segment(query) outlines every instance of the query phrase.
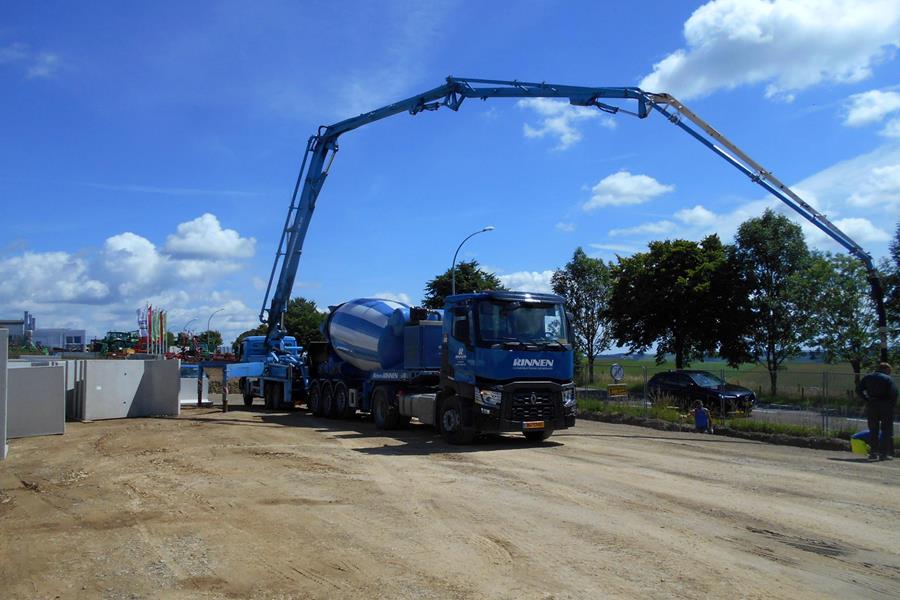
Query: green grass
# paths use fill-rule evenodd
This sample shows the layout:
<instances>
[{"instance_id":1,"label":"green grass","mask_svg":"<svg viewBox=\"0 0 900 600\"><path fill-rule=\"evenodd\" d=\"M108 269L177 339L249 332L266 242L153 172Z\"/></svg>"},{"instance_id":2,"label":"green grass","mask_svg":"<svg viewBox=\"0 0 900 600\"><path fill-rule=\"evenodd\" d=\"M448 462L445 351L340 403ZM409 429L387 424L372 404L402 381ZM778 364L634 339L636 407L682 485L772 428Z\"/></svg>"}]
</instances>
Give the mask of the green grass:
<instances>
[{"instance_id":1,"label":"green grass","mask_svg":"<svg viewBox=\"0 0 900 600\"><path fill-rule=\"evenodd\" d=\"M613 402L605 402L600 400L584 399L578 399L578 405L580 409L595 412L611 414L616 413L638 417L654 418L674 422L678 422L682 421L681 417L678 411L669 407L658 406L648 407L648 408Z\"/></svg>"}]
</instances>

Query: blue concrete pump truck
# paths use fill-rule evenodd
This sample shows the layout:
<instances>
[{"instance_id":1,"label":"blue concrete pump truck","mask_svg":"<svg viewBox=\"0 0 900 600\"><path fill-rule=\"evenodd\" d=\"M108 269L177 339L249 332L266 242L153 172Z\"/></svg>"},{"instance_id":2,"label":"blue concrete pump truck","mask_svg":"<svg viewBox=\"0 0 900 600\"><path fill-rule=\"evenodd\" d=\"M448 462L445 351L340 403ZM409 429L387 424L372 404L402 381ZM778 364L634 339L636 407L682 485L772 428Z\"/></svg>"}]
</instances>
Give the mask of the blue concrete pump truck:
<instances>
[{"instance_id":1,"label":"blue concrete pump truck","mask_svg":"<svg viewBox=\"0 0 900 600\"><path fill-rule=\"evenodd\" d=\"M567 99L572 106L592 107L610 114L624 113L643 119L656 111L825 233L865 265L877 314L882 361L887 361L887 324L882 285L870 255L822 214L677 99L668 94L648 92L636 87L591 87L450 77L442 85L417 95L319 129L307 142L260 313L267 334L244 341L242 362L226 367L225 377L241 377L245 401L261 396L271 408L306 400L315 413L343 416L358 409L371 412L380 427L392 427L413 416L436 425L452 442L468 442L478 431L522 431L536 439L573 423L572 340L561 297L517 292L487 292L449 296L441 318L440 313L375 299L352 300L335 308L328 317L325 343L303 350L281 325L298 269L303 245L319 194L338 150L338 138L346 132L405 111L412 115L446 108L457 112L466 99L542 97ZM635 102L633 111L609 102Z\"/></svg>"}]
</instances>

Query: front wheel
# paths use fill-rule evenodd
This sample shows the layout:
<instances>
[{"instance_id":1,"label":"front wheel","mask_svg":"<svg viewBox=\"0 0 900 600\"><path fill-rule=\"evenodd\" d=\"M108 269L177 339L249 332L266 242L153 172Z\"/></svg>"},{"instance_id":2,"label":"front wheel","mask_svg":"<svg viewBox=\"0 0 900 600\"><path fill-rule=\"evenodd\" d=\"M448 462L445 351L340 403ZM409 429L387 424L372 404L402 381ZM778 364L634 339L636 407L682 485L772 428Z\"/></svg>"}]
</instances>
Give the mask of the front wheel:
<instances>
[{"instance_id":1,"label":"front wheel","mask_svg":"<svg viewBox=\"0 0 900 600\"><path fill-rule=\"evenodd\" d=\"M447 442L457 445L462 445L471 443L475 437L475 432L463 426L463 410L462 403L458 397L454 396L446 399L442 404L439 421L442 435Z\"/></svg>"},{"instance_id":2,"label":"front wheel","mask_svg":"<svg viewBox=\"0 0 900 600\"><path fill-rule=\"evenodd\" d=\"M373 393L372 402L372 411L374 424L378 430L385 430L396 429L398 425L398 412L390 406L390 400L387 388L383 387L377 387Z\"/></svg>"},{"instance_id":3,"label":"front wheel","mask_svg":"<svg viewBox=\"0 0 900 600\"><path fill-rule=\"evenodd\" d=\"M240 378L240 386L242 394L244 406L249 407L253 405L254 396L250 390L251 386L246 378Z\"/></svg>"},{"instance_id":4,"label":"front wheel","mask_svg":"<svg viewBox=\"0 0 900 600\"><path fill-rule=\"evenodd\" d=\"M536 430L534 431L527 431L523 432L525 437L527 441L532 442L540 442L545 440L549 438L552 434L552 430Z\"/></svg>"}]
</instances>

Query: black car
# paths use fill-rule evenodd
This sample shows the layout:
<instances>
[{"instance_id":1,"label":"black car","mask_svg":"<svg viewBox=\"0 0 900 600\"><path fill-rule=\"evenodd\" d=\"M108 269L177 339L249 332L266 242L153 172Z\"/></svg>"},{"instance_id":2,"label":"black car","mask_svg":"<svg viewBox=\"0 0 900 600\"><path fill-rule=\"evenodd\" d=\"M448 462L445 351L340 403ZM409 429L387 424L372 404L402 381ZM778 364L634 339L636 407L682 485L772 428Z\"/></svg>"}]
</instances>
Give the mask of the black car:
<instances>
[{"instance_id":1,"label":"black car","mask_svg":"<svg viewBox=\"0 0 900 600\"><path fill-rule=\"evenodd\" d=\"M749 415L757 399L752 390L744 387L730 384L709 372L698 370L676 370L653 375L647 385L649 399L655 404L658 403L674 405L687 411L695 400L700 400L712 413L719 413L724 408L725 413L739 411Z\"/></svg>"}]
</instances>

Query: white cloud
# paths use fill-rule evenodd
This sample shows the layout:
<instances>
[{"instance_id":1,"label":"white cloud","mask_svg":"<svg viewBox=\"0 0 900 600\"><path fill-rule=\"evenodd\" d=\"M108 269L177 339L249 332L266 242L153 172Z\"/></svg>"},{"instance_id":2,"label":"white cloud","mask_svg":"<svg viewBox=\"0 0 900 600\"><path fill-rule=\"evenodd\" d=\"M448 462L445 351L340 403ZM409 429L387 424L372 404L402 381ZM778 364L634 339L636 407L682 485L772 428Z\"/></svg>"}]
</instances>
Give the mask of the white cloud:
<instances>
[{"instance_id":1,"label":"white cloud","mask_svg":"<svg viewBox=\"0 0 900 600\"><path fill-rule=\"evenodd\" d=\"M656 92L669 92L682 99L707 95L718 89L730 89L747 84L768 83L766 95L790 98L790 94L823 82L844 83L860 82L870 76L874 66L886 58L893 48L900 46L900 4L895 0L714 0L697 9L685 23L683 30L686 46L664 57L639 84L645 90Z\"/></svg>"},{"instance_id":2,"label":"white cloud","mask_svg":"<svg viewBox=\"0 0 900 600\"><path fill-rule=\"evenodd\" d=\"M581 206L586 212L604 206L610 206L631 205L644 203L656 197L674 190L674 186L661 184L652 177L640 174L633 175L625 169L604 178L592 188L592 197Z\"/></svg>"},{"instance_id":3,"label":"white cloud","mask_svg":"<svg viewBox=\"0 0 900 600\"><path fill-rule=\"evenodd\" d=\"M697 205L691 208L679 210L675 213L674 217L683 223L690 225L695 225L701 227L709 226L715 223L717 218L716 214L701 205Z\"/></svg>"},{"instance_id":4,"label":"white cloud","mask_svg":"<svg viewBox=\"0 0 900 600\"><path fill-rule=\"evenodd\" d=\"M101 335L108 330L136 329L135 310L148 303L168 309L172 328L182 327L192 317L204 318L220 307L226 310L215 316L215 324L228 339L256 325L255 312L240 301L214 289L223 276L242 267L236 258L198 257L183 258L158 247L148 239L131 231L107 237L98 251L78 253L26 251L0 259L0 314L15 314L26 309L36 314L41 327L65 326L88 329L88 335ZM236 240L244 240L237 233L233 232Z\"/></svg>"},{"instance_id":5,"label":"white cloud","mask_svg":"<svg viewBox=\"0 0 900 600\"><path fill-rule=\"evenodd\" d=\"M87 260L62 252L26 252L21 255L0 260L0 305L11 302L52 303L89 303L101 301L108 297L110 292L108 285L90 275Z\"/></svg>"},{"instance_id":6,"label":"white cloud","mask_svg":"<svg viewBox=\"0 0 900 600\"><path fill-rule=\"evenodd\" d=\"M592 243L588 246L597 250L608 252L630 254L636 252L637 248L631 245L621 244L597 243Z\"/></svg>"},{"instance_id":7,"label":"white cloud","mask_svg":"<svg viewBox=\"0 0 900 600\"><path fill-rule=\"evenodd\" d=\"M407 294L402 292L398 293L386 291L382 291L371 295L370 297L403 303L409 305L413 305L411 297Z\"/></svg>"},{"instance_id":8,"label":"white cloud","mask_svg":"<svg viewBox=\"0 0 900 600\"><path fill-rule=\"evenodd\" d=\"M576 127L576 123L584 121L596 121L601 125L608 128L615 128L615 121L607 115L594 108L570 105L567 101L545 98L527 98L518 100L517 107L534 110L541 118L540 125L535 127L527 123L523 125L524 135L529 138L542 138L547 136L557 139L556 150L565 150L582 139L582 134Z\"/></svg>"},{"instance_id":9,"label":"white cloud","mask_svg":"<svg viewBox=\"0 0 900 600\"><path fill-rule=\"evenodd\" d=\"M555 228L559 231L566 232L570 232L575 231L576 227L575 223L571 222L561 222L556 223Z\"/></svg>"},{"instance_id":10,"label":"white cloud","mask_svg":"<svg viewBox=\"0 0 900 600\"><path fill-rule=\"evenodd\" d=\"M32 50L27 44L16 42L0 49L0 64L9 64L18 66L24 70L26 78L50 78L54 76L59 68L60 62L58 55L50 52L43 51L37 52Z\"/></svg>"},{"instance_id":11,"label":"white cloud","mask_svg":"<svg viewBox=\"0 0 900 600\"><path fill-rule=\"evenodd\" d=\"M848 198L849 204L860 207L871 207L881 205L892 205L900 209L900 161L896 164L891 164L884 166L875 166L865 171L863 175L864 179L860 183L858 189Z\"/></svg>"},{"instance_id":12,"label":"white cloud","mask_svg":"<svg viewBox=\"0 0 900 600\"><path fill-rule=\"evenodd\" d=\"M611 237L624 237L648 234L653 235L658 235L667 233L673 230L677 226L674 222L666 220L661 221L645 223L637 226L626 228L618 228L610 230L608 233Z\"/></svg>"},{"instance_id":13,"label":"white cloud","mask_svg":"<svg viewBox=\"0 0 900 600\"><path fill-rule=\"evenodd\" d=\"M885 126L880 133L882 136L890 138L900 138L900 118L895 118L887 122Z\"/></svg>"},{"instance_id":14,"label":"white cloud","mask_svg":"<svg viewBox=\"0 0 900 600\"><path fill-rule=\"evenodd\" d=\"M887 144L871 152L831 166L791 186L806 202L828 217L831 222L876 257L886 255L890 234L900 217L900 144ZM700 205L678 211L672 217L679 221L678 237L697 240L714 232L725 242L731 241L740 224L748 219L759 217L767 207L789 217L800 225L810 246L823 250L842 251L841 247L817 227L774 197L764 196L740 204L729 210L718 213ZM626 230L612 230L634 235L647 234L645 240L658 239L659 220L639 225ZM629 252L627 248L601 244L591 244L595 249Z\"/></svg>"},{"instance_id":15,"label":"white cloud","mask_svg":"<svg viewBox=\"0 0 900 600\"><path fill-rule=\"evenodd\" d=\"M892 91L871 90L866 92L850 96L848 100L848 110L844 124L848 126L859 126L882 121L887 115L900 110L900 93Z\"/></svg>"},{"instance_id":16,"label":"white cloud","mask_svg":"<svg viewBox=\"0 0 900 600\"><path fill-rule=\"evenodd\" d=\"M498 276L505 287L511 290L520 291L552 293L552 282L553 270L546 270L544 271L521 271Z\"/></svg>"},{"instance_id":17,"label":"white cloud","mask_svg":"<svg viewBox=\"0 0 900 600\"><path fill-rule=\"evenodd\" d=\"M249 258L254 255L256 240L252 238L242 238L234 229L223 229L217 217L209 213L206 213L191 221L179 224L175 234L168 236L165 246L165 250L174 256L223 259L238 258Z\"/></svg>"}]
</instances>

